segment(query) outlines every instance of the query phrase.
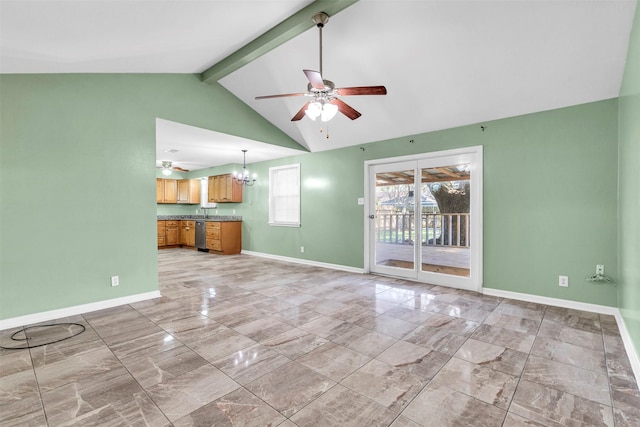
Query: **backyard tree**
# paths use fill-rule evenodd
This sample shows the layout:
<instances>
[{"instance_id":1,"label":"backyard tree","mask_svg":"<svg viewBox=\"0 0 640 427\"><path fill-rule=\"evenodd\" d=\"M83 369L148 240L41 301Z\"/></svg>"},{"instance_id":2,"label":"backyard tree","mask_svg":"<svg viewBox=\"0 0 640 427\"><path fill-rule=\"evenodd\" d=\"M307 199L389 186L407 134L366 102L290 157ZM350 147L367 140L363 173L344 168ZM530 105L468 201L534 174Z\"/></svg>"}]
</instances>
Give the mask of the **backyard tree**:
<instances>
[{"instance_id":1,"label":"backyard tree","mask_svg":"<svg viewBox=\"0 0 640 427\"><path fill-rule=\"evenodd\" d=\"M444 214L449 213L470 213L470 181L447 181L430 184L430 190L438 205L440 213ZM447 245L458 242L458 217L443 215L443 224L441 237L437 239L437 243ZM467 234L468 220L460 220L460 245L467 245L466 238ZM451 233L451 242L448 240Z\"/></svg>"}]
</instances>

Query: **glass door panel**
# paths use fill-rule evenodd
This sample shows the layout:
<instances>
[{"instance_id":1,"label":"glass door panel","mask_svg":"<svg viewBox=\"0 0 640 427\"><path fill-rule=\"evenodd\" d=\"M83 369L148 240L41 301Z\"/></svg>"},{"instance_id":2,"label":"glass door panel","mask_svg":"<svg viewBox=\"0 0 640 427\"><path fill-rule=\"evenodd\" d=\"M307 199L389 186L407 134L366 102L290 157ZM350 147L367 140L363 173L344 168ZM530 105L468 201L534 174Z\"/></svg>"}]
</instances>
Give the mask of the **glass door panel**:
<instances>
[{"instance_id":1,"label":"glass door panel","mask_svg":"<svg viewBox=\"0 0 640 427\"><path fill-rule=\"evenodd\" d=\"M405 277L416 277L416 243L417 237L415 225L415 162L412 163L413 168L405 168L405 164L398 164L391 168L387 167L382 167L375 171L374 176L373 219L372 239L374 254L374 261L373 270L377 272Z\"/></svg>"},{"instance_id":2,"label":"glass door panel","mask_svg":"<svg viewBox=\"0 0 640 427\"><path fill-rule=\"evenodd\" d=\"M462 164L424 168L421 169L421 260L420 271L445 274L466 277L470 276L470 233L471 167L467 162Z\"/></svg>"}]
</instances>

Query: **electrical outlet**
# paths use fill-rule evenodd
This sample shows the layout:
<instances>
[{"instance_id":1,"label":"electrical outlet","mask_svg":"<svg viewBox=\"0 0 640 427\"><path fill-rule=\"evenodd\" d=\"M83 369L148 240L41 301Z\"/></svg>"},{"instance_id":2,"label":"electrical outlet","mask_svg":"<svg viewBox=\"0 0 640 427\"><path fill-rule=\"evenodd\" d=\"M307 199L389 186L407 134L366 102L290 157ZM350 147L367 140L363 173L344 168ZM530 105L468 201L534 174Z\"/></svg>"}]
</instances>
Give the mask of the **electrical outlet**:
<instances>
[{"instance_id":1,"label":"electrical outlet","mask_svg":"<svg viewBox=\"0 0 640 427\"><path fill-rule=\"evenodd\" d=\"M569 285L569 277L567 276L560 275L559 278L558 285L561 287L568 287Z\"/></svg>"},{"instance_id":2,"label":"electrical outlet","mask_svg":"<svg viewBox=\"0 0 640 427\"><path fill-rule=\"evenodd\" d=\"M303 247L305 246L301 246L300 248L300 252L303 253L304 253L305 248Z\"/></svg>"},{"instance_id":3,"label":"electrical outlet","mask_svg":"<svg viewBox=\"0 0 640 427\"><path fill-rule=\"evenodd\" d=\"M112 287L119 286L119 276L115 275L117 276L111 276L111 285Z\"/></svg>"},{"instance_id":4,"label":"electrical outlet","mask_svg":"<svg viewBox=\"0 0 640 427\"><path fill-rule=\"evenodd\" d=\"M597 265L596 268L596 275L604 275L604 265Z\"/></svg>"}]
</instances>

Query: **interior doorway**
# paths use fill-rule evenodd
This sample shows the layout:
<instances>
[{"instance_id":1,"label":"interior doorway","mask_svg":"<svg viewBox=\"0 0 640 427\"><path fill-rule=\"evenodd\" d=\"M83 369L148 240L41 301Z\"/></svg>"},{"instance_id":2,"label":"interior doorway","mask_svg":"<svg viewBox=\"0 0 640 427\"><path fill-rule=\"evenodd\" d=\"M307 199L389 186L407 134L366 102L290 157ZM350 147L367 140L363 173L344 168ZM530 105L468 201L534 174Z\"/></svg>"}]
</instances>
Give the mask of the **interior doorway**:
<instances>
[{"instance_id":1,"label":"interior doorway","mask_svg":"<svg viewBox=\"0 0 640 427\"><path fill-rule=\"evenodd\" d=\"M367 188L367 218L365 234L365 270L374 273L413 279L434 284L478 291L482 289L482 146L443 151L367 162L365 169Z\"/></svg>"}]
</instances>

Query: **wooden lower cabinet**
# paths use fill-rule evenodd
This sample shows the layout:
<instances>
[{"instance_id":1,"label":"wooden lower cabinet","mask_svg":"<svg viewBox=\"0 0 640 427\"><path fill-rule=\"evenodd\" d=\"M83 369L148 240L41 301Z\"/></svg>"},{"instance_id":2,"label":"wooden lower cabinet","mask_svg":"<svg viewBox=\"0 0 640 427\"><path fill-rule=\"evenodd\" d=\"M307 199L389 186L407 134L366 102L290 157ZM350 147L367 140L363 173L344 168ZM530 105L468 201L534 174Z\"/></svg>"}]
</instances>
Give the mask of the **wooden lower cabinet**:
<instances>
[{"instance_id":1,"label":"wooden lower cabinet","mask_svg":"<svg viewBox=\"0 0 640 427\"><path fill-rule=\"evenodd\" d=\"M224 255L237 254L241 252L241 229L242 223L239 221L230 221L220 222L208 221L206 224L206 247L211 251L224 254Z\"/></svg>"},{"instance_id":2,"label":"wooden lower cabinet","mask_svg":"<svg viewBox=\"0 0 640 427\"><path fill-rule=\"evenodd\" d=\"M191 220L181 220L180 223L180 233L179 244L182 246L191 247L195 247L195 221Z\"/></svg>"},{"instance_id":3,"label":"wooden lower cabinet","mask_svg":"<svg viewBox=\"0 0 640 427\"><path fill-rule=\"evenodd\" d=\"M166 221L162 220L158 220L157 223L157 230L158 248L166 246Z\"/></svg>"},{"instance_id":4,"label":"wooden lower cabinet","mask_svg":"<svg viewBox=\"0 0 640 427\"><path fill-rule=\"evenodd\" d=\"M165 240L166 246L174 246L179 244L179 221L173 220L167 220L166 223Z\"/></svg>"},{"instance_id":5,"label":"wooden lower cabinet","mask_svg":"<svg viewBox=\"0 0 640 427\"><path fill-rule=\"evenodd\" d=\"M242 221L224 221L226 222L206 221L206 246L209 251L226 255L241 253L241 235ZM195 247L195 220L157 220L158 248L179 246L193 248Z\"/></svg>"},{"instance_id":6,"label":"wooden lower cabinet","mask_svg":"<svg viewBox=\"0 0 640 427\"><path fill-rule=\"evenodd\" d=\"M158 247L175 246L179 244L179 221L175 220L158 220L157 223Z\"/></svg>"}]
</instances>

